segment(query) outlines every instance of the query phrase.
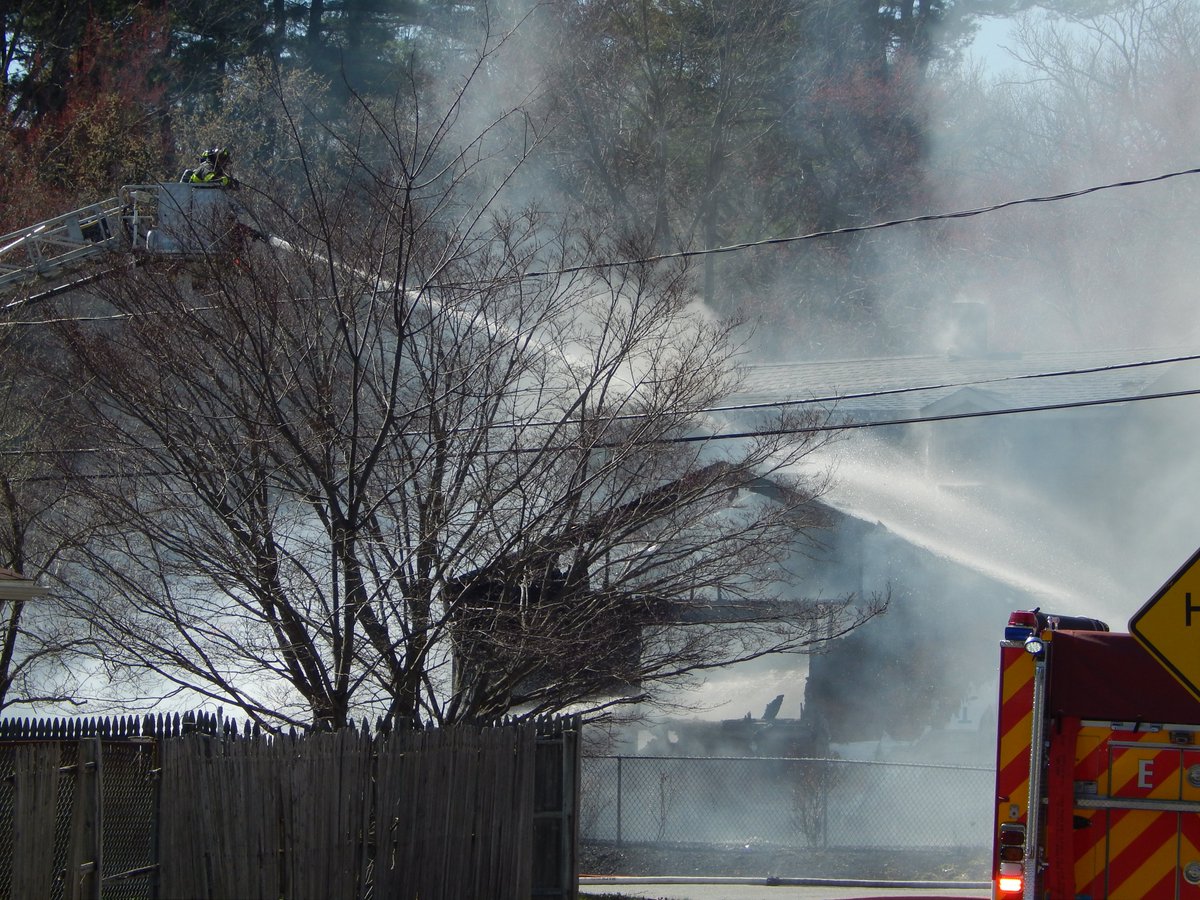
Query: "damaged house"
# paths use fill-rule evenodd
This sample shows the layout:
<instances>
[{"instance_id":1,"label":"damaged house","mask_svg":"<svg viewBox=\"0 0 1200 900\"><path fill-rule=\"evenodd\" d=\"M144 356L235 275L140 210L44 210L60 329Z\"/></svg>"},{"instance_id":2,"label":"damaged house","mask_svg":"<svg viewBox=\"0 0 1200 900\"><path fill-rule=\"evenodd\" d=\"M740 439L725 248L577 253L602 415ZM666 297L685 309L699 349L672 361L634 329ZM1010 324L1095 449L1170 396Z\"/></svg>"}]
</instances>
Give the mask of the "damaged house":
<instances>
[{"instance_id":1,"label":"damaged house","mask_svg":"<svg viewBox=\"0 0 1200 900\"><path fill-rule=\"evenodd\" d=\"M816 400L832 409L836 422L850 426L849 440L834 447L835 478L824 503L831 523L820 551L796 555L791 575L809 597L889 595L889 611L809 658L801 718L835 744L890 739L909 742L949 725L980 735L970 750L987 762L994 711L996 642L1010 610L1035 607L1111 619L1121 626L1146 597L1131 595L1135 565L1121 562L1131 550L1124 524L1136 521L1135 498L1142 485L1128 477L1130 453L1165 472L1188 462L1143 438L1157 431L1163 405L1136 401L1200 390L1200 364L1169 350L993 354L976 345L970 353L770 365L749 368L739 404Z\"/></svg>"}]
</instances>

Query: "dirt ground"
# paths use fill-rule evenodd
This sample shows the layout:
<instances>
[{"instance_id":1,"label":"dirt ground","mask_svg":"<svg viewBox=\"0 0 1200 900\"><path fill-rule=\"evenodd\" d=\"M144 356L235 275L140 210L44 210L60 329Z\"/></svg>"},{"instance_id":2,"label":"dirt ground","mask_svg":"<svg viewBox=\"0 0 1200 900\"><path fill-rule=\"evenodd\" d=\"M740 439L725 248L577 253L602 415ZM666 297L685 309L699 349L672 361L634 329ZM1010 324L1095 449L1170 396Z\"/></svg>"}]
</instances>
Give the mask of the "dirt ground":
<instances>
[{"instance_id":1,"label":"dirt ground","mask_svg":"<svg viewBox=\"0 0 1200 900\"><path fill-rule=\"evenodd\" d=\"M845 878L898 881L986 881L989 876L989 856L987 851L905 850L846 850L828 851L765 846L623 845L601 842L584 842L581 847L580 872L587 875L652 875Z\"/></svg>"}]
</instances>

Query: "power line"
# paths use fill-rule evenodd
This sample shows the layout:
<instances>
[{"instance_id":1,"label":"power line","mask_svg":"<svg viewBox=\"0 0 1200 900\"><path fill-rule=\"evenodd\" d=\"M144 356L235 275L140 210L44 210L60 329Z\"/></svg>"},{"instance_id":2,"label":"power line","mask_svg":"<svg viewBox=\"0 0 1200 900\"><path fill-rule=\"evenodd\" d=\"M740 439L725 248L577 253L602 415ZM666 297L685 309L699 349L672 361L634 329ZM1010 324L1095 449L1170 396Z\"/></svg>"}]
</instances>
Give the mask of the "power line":
<instances>
[{"instance_id":1,"label":"power line","mask_svg":"<svg viewBox=\"0 0 1200 900\"><path fill-rule=\"evenodd\" d=\"M615 449L626 446L668 444L703 443L730 440L748 440L757 438L837 432L904 425L926 424L967 419L983 418L1072 409L1200 395L1199 388L1178 391L1104 398L1068 402L924 416L907 417L884 420L857 421L848 420L833 424L806 425L768 429L755 429L739 432L681 436L628 443L615 442L610 444L600 443L584 447L571 446L522 448L482 451L487 454L550 452L585 449Z\"/></svg>"},{"instance_id":2,"label":"power line","mask_svg":"<svg viewBox=\"0 0 1200 900\"><path fill-rule=\"evenodd\" d=\"M1125 363L1121 363L1046 372L1025 373L967 380L937 382L912 386L819 396L804 399L776 400L708 407L684 413L682 415L700 415L829 403L834 404L849 400L868 399L939 390L952 389L1027 380L1085 375L1185 362L1200 361L1200 353ZM141 314L127 313L116 313L107 315L69 317L23 322L10 322L4 324L37 325L59 324L65 322L94 322L127 320ZM557 420L542 422L493 423L489 428L499 429L573 424ZM625 421L647 418L645 413L630 413L606 417L610 421ZM191 313L214 310L216 306L189 307Z\"/></svg>"},{"instance_id":3,"label":"power line","mask_svg":"<svg viewBox=\"0 0 1200 900\"><path fill-rule=\"evenodd\" d=\"M806 425L769 429L755 429L738 432L680 436L628 442L597 443L585 446L568 444L551 446L517 447L474 451L472 455L487 456L613 449L625 447L682 444L839 432L906 425L929 424L942 422L1084 408L1200 395L1199 388L1176 391L1112 397L946 414L865 421L846 420L835 424ZM0 456L108 453L110 448L92 447L55 450L0 450ZM62 476L47 475L22 479L29 482L62 480ZM104 474L75 476L86 478L111 478L120 476ZM125 475L172 475L177 473L159 473L144 471ZM569 426L573 422L549 423ZM479 429L460 429L464 431L475 431ZM161 448L143 447L148 450Z\"/></svg>"},{"instance_id":4,"label":"power line","mask_svg":"<svg viewBox=\"0 0 1200 900\"><path fill-rule=\"evenodd\" d=\"M914 386L882 389L842 394L833 394L802 399L776 400L708 407L676 413L682 417L696 417L713 414L827 404L836 405L848 400L859 400L926 392L1037 379L1079 376L1200 360L1200 354L1196 354L1098 366L1034 373L1026 373L968 380L939 382ZM486 427L491 430L508 430L539 427L561 427L583 423L578 420L531 421L495 423ZM605 422L637 421L651 417L652 413L623 413L604 417ZM882 422L878 424L902 424L906 421L916 422L931 421L936 419L915 418L896 422ZM448 433L477 431L478 427L448 428ZM1101 403L1124 402L1128 397L1097 401ZM1081 401L1078 405L1087 405L1092 401ZM853 427L871 427L868 423ZM836 426L821 430L837 430Z\"/></svg>"},{"instance_id":5,"label":"power line","mask_svg":"<svg viewBox=\"0 0 1200 900\"><path fill-rule=\"evenodd\" d=\"M925 424L956 420L1004 416L1047 411L1064 410L1142 401L1174 398L1200 395L1200 388L1177 391L1115 397L1058 403L965 412L959 413L909 417L886 420L850 421L834 424L774 429L762 429L736 433L674 438L662 443L690 443L721 440L744 439L795 434L830 432L902 425Z\"/></svg>"},{"instance_id":6,"label":"power line","mask_svg":"<svg viewBox=\"0 0 1200 900\"><path fill-rule=\"evenodd\" d=\"M497 277L494 282L509 282L647 264L656 262L738 252L750 249L788 244L818 239L879 230L908 224L969 218L1022 205L1058 202L1108 190L1146 185L1185 176L1200 174L1200 166L1137 179L1127 179L1049 195L1042 195L999 202L986 206L943 213L932 213L866 224L811 232L803 234L757 240L712 248L692 249L612 261L589 263L552 269L529 271L513 275ZM84 284L113 270L105 270L71 284L57 286L31 298L7 306L24 305L30 300L39 300ZM9 321L0 324L28 326L73 320L72 319ZM487 281L445 283L442 287L467 287L493 282Z\"/></svg>"},{"instance_id":7,"label":"power line","mask_svg":"<svg viewBox=\"0 0 1200 900\"><path fill-rule=\"evenodd\" d=\"M583 264L555 269L528 272L519 277L528 278L563 275L608 268L619 268L670 260L737 252L749 249L786 244L883 229L908 224L969 218L1021 205L1056 202L1071 199L1106 190L1144 185L1188 175L1200 174L1200 166L1139 179L1124 180L1051 195L1044 195L1006 201L982 207L945 213L926 214L855 226L850 226L789 236L752 241L712 248L686 250L608 262Z\"/></svg>"},{"instance_id":8,"label":"power line","mask_svg":"<svg viewBox=\"0 0 1200 900\"><path fill-rule=\"evenodd\" d=\"M758 403L742 404L700 410L697 414L742 411L793 406L806 404L837 403L847 400L869 399L935 390L952 389L1027 380L1094 374L1129 369L1191 361L1200 361L1200 355L1185 355L1128 363L1119 363L1107 365L1037 373L1027 373L969 380L941 382L916 386L882 389L799 400L777 401L763 401Z\"/></svg>"},{"instance_id":9,"label":"power line","mask_svg":"<svg viewBox=\"0 0 1200 900\"><path fill-rule=\"evenodd\" d=\"M625 260L588 264L540 272L528 272L518 277L525 278L574 273L605 268L623 267L665 260L730 252L881 229L905 224L972 217L1019 205L1062 201L1105 190L1142 185L1200 173L1198 167L1137 179L1132 179L1093 186L1073 191L1006 201L983 207L946 213L921 215L858 226L854 226L699 250L689 250ZM805 399L719 406L683 413L688 416L868 399L900 394L1040 378L1080 375L1200 359L1196 354L1163 359L1043 373L1033 373L869 391ZM774 430L758 430L729 434L678 437L655 442L678 443L856 429L1065 409L1193 395L1200 391L1188 391L1121 397L937 416L921 416L881 421L855 422ZM498 423L486 426L490 429L505 429L570 426L572 421ZM128 318L130 314L4 323L11 325L34 325L65 321L98 321ZM80 286L107 274L111 270L102 270L70 283L49 289L37 299ZM0 456L24 453L103 453L103 448L76 448L50 451L3 450ZM646 414L633 413L607 417L611 421L645 419ZM548 448L529 448L494 452L531 452ZM455 430L474 431L479 429L464 428Z\"/></svg>"}]
</instances>

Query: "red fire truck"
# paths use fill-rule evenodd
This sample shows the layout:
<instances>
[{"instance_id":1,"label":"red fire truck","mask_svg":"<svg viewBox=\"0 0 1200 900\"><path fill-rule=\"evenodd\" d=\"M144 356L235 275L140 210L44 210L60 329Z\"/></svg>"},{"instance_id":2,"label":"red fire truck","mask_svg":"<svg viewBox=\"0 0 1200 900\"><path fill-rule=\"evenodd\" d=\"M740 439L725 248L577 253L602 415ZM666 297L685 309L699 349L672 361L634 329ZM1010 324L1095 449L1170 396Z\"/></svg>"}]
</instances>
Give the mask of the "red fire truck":
<instances>
[{"instance_id":1,"label":"red fire truck","mask_svg":"<svg viewBox=\"0 0 1200 900\"><path fill-rule=\"evenodd\" d=\"M1129 634L1115 633L1096 620L1051 616L1037 610L1012 613L1001 647L992 896L998 900L1200 900L1200 702Z\"/></svg>"}]
</instances>

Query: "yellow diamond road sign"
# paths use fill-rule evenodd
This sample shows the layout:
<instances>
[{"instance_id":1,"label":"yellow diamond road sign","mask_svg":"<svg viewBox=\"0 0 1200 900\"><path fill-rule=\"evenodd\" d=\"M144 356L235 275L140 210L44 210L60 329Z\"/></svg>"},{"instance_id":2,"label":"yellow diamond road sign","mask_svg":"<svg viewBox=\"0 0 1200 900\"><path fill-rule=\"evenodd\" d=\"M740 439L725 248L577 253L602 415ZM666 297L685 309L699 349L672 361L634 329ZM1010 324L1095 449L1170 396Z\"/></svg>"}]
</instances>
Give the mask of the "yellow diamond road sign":
<instances>
[{"instance_id":1,"label":"yellow diamond road sign","mask_svg":"<svg viewBox=\"0 0 1200 900\"><path fill-rule=\"evenodd\" d=\"M1200 549L1158 591L1130 620L1129 629L1138 642L1154 656L1194 695L1200 700Z\"/></svg>"}]
</instances>

